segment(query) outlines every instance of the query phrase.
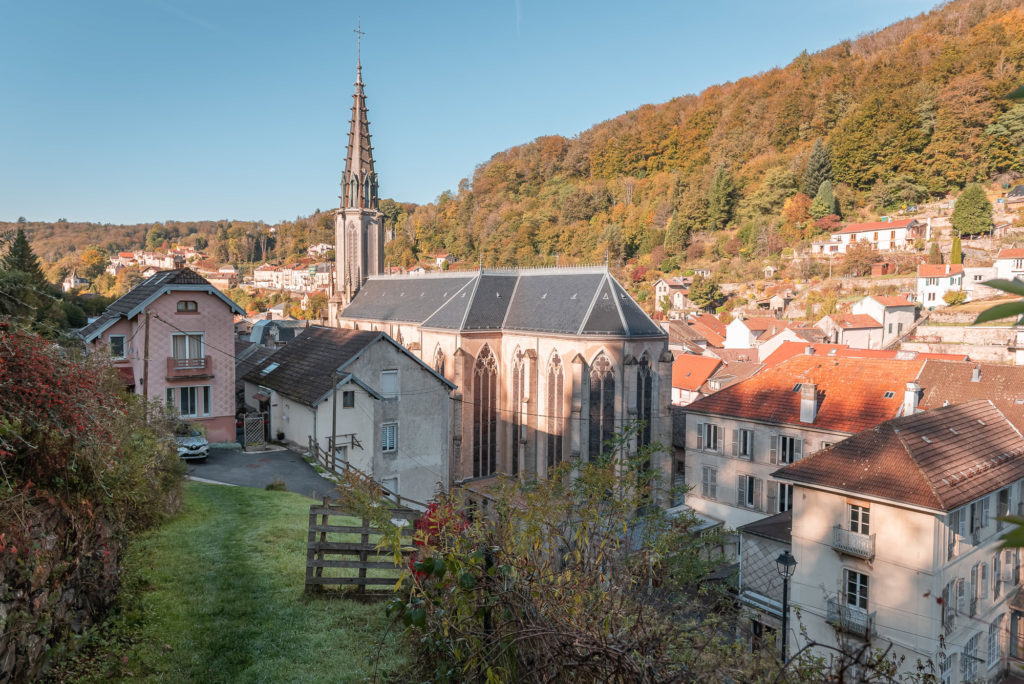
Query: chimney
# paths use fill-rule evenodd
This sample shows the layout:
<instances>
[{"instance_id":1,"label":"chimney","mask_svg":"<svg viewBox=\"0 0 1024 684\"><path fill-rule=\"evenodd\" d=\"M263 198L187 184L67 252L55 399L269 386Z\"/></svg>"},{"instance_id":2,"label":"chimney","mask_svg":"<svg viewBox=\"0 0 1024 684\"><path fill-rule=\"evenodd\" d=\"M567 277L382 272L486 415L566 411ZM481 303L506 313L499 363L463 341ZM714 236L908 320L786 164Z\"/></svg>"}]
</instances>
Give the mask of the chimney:
<instances>
[{"instance_id":1,"label":"chimney","mask_svg":"<svg viewBox=\"0 0 1024 684\"><path fill-rule=\"evenodd\" d=\"M971 382L975 383L980 382L981 378L981 372L980 365L976 365L972 371Z\"/></svg>"},{"instance_id":2,"label":"chimney","mask_svg":"<svg viewBox=\"0 0 1024 684\"><path fill-rule=\"evenodd\" d=\"M800 422L805 423L812 423L816 420L817 406L817 384L803 383L800 389Z\"/></svg>"},{"instance_id":3,"label":"chimney","mask_svg":"<svg viewBox=\"0 0 1024 684\"><path fill-rule=\"evenodd\" d=\"M903 404L903 416L913 415L918 412L918 407L919 395L921 388L916 382L907 382L906 387L905 396Z\"/></svg>"},{"instance_id":4,"label":"chimney","mask_svg":"<svg viewBox=\"0 0 1024 684\"><path fill-rule=\"evenodd\" d=\"M813 345L808 344L805 348L805 354L808 355L813 355L815 354L815 350L813 346Z\"/></svg>"}]
</instances>

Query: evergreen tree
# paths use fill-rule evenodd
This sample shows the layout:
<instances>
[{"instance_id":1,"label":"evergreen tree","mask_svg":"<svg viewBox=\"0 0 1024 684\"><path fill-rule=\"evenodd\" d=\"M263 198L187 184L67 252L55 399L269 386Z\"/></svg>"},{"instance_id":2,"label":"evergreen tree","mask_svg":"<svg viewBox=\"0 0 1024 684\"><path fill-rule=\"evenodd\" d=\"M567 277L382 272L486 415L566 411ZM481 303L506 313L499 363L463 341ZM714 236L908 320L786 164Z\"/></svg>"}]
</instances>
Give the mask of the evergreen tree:
<instances>
[{"instance_id":1,"label":"evergreen tree","mask_svg":"<svg viewBox=\"0 0 1024 684\"><path fill-rule=\"evenodd\" d=\"M703 309L707 309L716 306L722 298L722 294L715 280L696 275L691 284L688 297L692 303Z\"/></svg>"},{"instance_id":2,"label":"evergreen tree","mask_svg":"<svg viewBox=\"0 0 1024 684\"><path fill-rule=\"evenodd\" d=\"M803 175L801 191L811 197L815 197L822 183L832 179L832 165L830 148L822 144L821 138L816 140Z\"/></svg>"},{"instance_id":3,"label":"evergreen tree","mask_svg":"<svg viewBox=\"0 0 1024 684\"><path fill-rule=\"evenodd\" d=\"M927 264L942 264L942 256L937 242L932 242L929 254L926 261Z\"/></svg>"},{"instance_id":4,"label":"evergreen tree","mask_svg":"<svg viewBox=\"0 0 1024 684\"><path fill-rule=\"evenodd\" d=\"M992 205L988 200L982 186L978 184L971 184L966 187L957 200L951 218L951 224L958 235L974 235L990 231L992 224Z\"/></svg>"},{"instance_id":5,"label":"evergreen tree","mask_svg":"<svg viewBox=\"0 0 1024 684\"><path fill-rule=\"evenodd\" d=\"M810 215L816 219L820 219L830 215L839 215L839 211L838 202L835 196L831 181L825 180L821 184L810 206L809 211Z\"/></svg>"},{"instance_id":6,"label":"evergreen tree","mask_svg":"<svg viewBox=\"0 0 1024 684\"><path fill-rule=\"evenodd\" d=\"M720 230L725 228L732 218L736 191L734 181L726 168L720 165L715 172L708 191L708 206L707 210L710 227L715 230Z\"/></svg>"},{"instance_id":7,"label":"evergreen tree","mask_svg":"<svg viewBox=\"0 0 1024 684\"><path fill-rule=\"evenodd\" d=\"M689 227L684 222L678 212L675 212L670 220L666 229L664 241L664 246L666 253L672 255L680 253L686 248L688 239Z\"/></svg>"},{"instance_id":8,"label":"evergreen tree","mask_svg":"<svg viewBox=\"0 0 1024 684\"><path fill-rule=\"evenodd\" d=\"M2 261L3 271L19 271L27 275L31 282L42 285L46 283L46 279L42 271L38 258L31 249L23 228L18 228L16 235Z\"/></svg>"},{"instance_id":9,"label":"evergreen tree","mask_svg":"<svg viewBox=\"0 0 1024 684\"><path fill-rule=\"evenodd\" d=\"M950 264L961 264L963 260L961 242L959 235L956 235L953 240L950 260Z\"/></svg>"}]
</instances>

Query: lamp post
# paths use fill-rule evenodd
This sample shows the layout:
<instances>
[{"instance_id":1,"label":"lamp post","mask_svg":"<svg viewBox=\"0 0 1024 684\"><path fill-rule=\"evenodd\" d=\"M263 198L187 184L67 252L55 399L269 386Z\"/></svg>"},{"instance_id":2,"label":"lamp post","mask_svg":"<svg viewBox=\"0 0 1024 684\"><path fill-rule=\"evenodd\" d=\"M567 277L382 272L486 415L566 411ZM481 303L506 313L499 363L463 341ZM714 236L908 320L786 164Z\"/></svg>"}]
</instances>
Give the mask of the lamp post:
<instances>
[{"instance_id":1,"label":"lamp post","mask_svg":"<svg viewBox=\"0 0 1024 684\"><path fill-rule=\"evenodd\" d=\"M782 633L781 646L783 663L788 662L787 640L788 630L788 610L789 588L789 581L795 570L797 562L793 555L787 549L776 558L778 574L782 577L783 581L782 616Z\"/></svg>"}]
</instances>

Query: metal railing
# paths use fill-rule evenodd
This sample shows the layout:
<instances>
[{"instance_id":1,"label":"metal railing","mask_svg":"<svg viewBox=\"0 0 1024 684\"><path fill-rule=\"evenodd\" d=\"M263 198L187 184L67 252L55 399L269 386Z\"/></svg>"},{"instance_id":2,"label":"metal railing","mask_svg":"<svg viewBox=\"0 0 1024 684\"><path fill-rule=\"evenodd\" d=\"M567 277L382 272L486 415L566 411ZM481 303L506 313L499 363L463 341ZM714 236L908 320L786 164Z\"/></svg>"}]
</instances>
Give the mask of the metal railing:
<instances>
[{"instance_id":1,"label":"metal railing","mask_svg":"<svg viewBox=\"0 0 1024 684\"><path fill-rule=\"evenodd\" d=\"M827 603L827 621L845 632L865 639L869 639L874 630L874 622L876 613L853 607L838 598L830 598Z\"/></svg>"},{"instance_id":2,"label":"metal railing","mask_svg":"<svg viewBox=\"0 0 1024 684\"><path fill-rule=\"evenodd\" d=\"M833 527L833 540L832 545L834 549L848 555L870 560L875 556L875 534L862 534L843 529L839 524Z\"/></svg>"}]
</instances>

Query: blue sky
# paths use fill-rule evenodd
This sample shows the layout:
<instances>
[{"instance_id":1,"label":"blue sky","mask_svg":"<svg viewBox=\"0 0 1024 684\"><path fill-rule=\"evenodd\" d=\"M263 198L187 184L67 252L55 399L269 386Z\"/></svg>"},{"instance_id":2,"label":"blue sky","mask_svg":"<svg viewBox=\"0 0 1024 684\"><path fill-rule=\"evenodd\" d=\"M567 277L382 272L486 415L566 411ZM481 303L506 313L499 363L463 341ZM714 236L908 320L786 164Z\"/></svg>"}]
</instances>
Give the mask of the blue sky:
<instances>
[{"instance_id":1,"label":"blue sky","mask_svg":"<svg viewBox=\"0 0 1024 684\"><path fill-rule=\"evenodd\" d=\"M119 223L177 219L288 219L337 205L356 59L355 28L358 18L365 33L361 54L382 197L425 203L458 183L495 152L549 134L571 135L626 111L786 64L803 49L812 52L931 8L932 0L809 0L714 3L694 0L617 2L485 1L444 3L246 0L0 0L0 220L64 218Z\"/></svg>"}]
</instances>

